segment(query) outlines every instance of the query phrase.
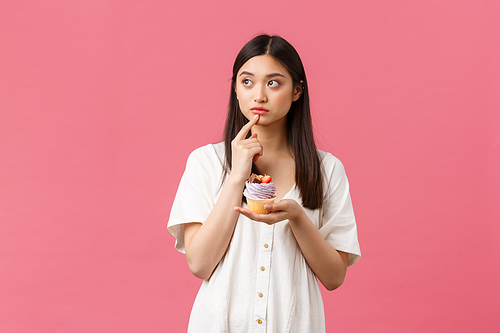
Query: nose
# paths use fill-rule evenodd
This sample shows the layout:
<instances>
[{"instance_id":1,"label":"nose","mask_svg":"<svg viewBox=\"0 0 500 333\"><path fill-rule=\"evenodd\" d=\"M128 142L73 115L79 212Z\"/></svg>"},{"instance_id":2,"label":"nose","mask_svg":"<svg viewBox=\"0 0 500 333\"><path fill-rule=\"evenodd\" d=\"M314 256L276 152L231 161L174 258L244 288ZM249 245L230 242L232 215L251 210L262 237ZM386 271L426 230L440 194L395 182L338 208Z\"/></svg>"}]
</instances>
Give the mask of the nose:
<instances>
[{"instance_id":1,"label":"nose","mask_svg":"<svg viewBox=\"0 0 500 333\"><path fill-rule=\"evenodd\" d=\"M257 103L262 103L267 101L267 96L265 91L265 87L261 86L260 87L256 87L255 90L254 101Z\"/></svg>"}]
</instances>

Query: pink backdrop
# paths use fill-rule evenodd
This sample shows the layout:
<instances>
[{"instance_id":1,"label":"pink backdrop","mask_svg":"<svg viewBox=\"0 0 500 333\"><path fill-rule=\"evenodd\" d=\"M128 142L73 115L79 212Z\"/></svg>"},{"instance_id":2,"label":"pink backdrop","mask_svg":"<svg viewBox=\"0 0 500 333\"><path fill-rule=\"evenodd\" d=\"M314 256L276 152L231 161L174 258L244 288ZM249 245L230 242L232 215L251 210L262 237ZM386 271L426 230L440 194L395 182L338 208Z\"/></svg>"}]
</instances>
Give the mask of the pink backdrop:
<instances>
[{"instance_id":1,"label":"pink backdrop","mask_svg":"<svg viewBox=\"0 0 500 333\"><path fill-rule=\"evenodd\" d=\"M258 32L280 33L297 48L304 62L310 84L315 129L319 146L343 160L350 180L363 258L349 269L346 283L335 292L324 292L328 331L335 332L497 332L500 328L499 206L500 198L500 9L498 1L313 1L181 1L48 1L2 1L0 13L0 332L185 332L191 306L200 282L189 273L184 257L173 249L174 240L166 230L169 210L189 152L199 146L219 140L225 117L232 63L241 46Z\"/></svg>"}]
</instances>

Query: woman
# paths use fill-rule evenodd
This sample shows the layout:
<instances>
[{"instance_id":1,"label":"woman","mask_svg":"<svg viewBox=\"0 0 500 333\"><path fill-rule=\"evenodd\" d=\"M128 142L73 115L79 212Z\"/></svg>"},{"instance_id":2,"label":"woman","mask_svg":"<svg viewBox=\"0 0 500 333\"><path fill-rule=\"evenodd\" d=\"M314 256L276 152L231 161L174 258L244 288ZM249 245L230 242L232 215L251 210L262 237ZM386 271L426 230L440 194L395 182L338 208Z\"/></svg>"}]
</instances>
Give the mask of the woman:
<instances>
[{"instance_id":1,"label":"woman","mask_svg":"<svg viewBox=\"0 0 500 333\"><path fill-rule=\"evenodd\" d=\"M334 290L343 283L347 268L358 260L360 255L355 221L346 176L341 162L331 154L316 150L313 138L306 76L299 55L289 43L279 36L260 35L243 46L234 63L232 81L224 142L199 148L190 155L172 208L168 229L176 238L176 248L186 254L189 267L194 275L204 280L193 306L188 332L325 332L323 303L316 276L328 290ZM242 198L245 182L252 173L271 175L277 190L275 203L265 205L271 214L256 214L250 211Z\"/></svg>"}]
</instances>

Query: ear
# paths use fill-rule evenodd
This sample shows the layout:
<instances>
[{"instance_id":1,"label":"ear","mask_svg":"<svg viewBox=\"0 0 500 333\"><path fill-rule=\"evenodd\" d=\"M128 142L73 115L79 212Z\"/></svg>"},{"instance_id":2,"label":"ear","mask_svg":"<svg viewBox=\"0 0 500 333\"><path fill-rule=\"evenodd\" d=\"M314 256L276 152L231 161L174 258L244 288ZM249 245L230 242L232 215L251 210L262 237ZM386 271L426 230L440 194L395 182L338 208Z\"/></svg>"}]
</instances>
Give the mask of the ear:
<instances>
[{"instance_id":1,"label":"ear","mask_svg":"<svg viewBox=\"0 0 500 333\"><path fill-rule=\"evenodd\" d=\"M299 84L294 87L294 90L292 100L295 101L299 99L303 92L304 83L301 79L300 84Z\"/></svg>"}]
</instances>

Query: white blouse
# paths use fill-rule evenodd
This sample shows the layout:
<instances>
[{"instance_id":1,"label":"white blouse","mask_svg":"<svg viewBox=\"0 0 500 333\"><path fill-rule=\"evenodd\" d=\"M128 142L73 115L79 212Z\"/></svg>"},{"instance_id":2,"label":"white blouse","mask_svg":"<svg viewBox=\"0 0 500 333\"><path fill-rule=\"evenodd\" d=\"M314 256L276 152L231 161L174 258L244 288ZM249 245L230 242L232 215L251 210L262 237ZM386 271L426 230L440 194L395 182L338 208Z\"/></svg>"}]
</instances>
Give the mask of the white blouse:
<instances>
[{"instance_id":1,"label":"white blouse","mask_svg":"<svg viewBox=\"0 0 500 333\"><path fill-rule=\"evenodd\" d=\"M203 281L192 309L188 332L200 333L243 332L284 332L310 333L325 332L325 323L323 303L317 279L304 258L291 230L287 220L271 225L253 221L240 214L228 249L209 279ZM220 193L224 156L224 143L210 144L195 150L190 155L173 204L167 229L176 239L175 248L184 254L184 224L191 222L204 222L213 208ZM324 171L325 191L323 208L314 210L304 208L305 212L329 244L337 250L349 253L349 265L354 264L360 257L356 225L350 197L348 181L342 164L337 158L330 154L318 150ZM302 204L299 190L294 186L283 199L293 199Z\"/></svg>"}]
</instances>

